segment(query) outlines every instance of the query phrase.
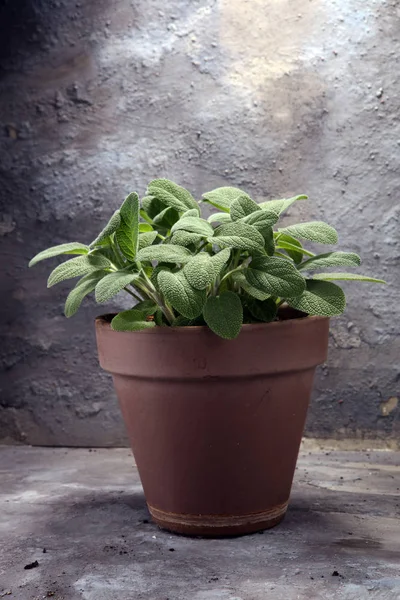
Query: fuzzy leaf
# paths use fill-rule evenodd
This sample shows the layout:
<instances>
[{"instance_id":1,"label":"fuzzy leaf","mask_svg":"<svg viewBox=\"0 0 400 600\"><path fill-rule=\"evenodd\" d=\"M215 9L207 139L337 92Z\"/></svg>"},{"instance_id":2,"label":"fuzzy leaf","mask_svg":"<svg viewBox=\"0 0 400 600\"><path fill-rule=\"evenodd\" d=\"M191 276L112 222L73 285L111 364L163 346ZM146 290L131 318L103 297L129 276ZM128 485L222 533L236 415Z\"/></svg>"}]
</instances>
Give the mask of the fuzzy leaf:
<instances>
[{"instance_id":1,"label":"fuzzy leaf","mask_svg":"<svg viewBox=\"0 0 400 600\"><path fill-rule=\"evenodd\" d=\"M263 252L264 246L264 238L255 227L243 223L237 222L220 225L214 232L214 237L210 240L211 242L221 246L241 249L250 251Z\"/></svg>"},{"instance_id":2,"label":"fuzzy leaf","mask_svg":"<svg viewBox=\"0 0 400 600\"><path fill-rule=\"evenodd\" d=\"M145 223L139 223L139 233L141 233L150 232L154 230L152 226L148 223L147 222Z\"/></svg>"},{"instance_id":3,"label":"fuzzy leaf","mask_svg":"<svg viewBox=\"0 0 400 600\"><path fill-rule=\"evenodd\" d=\"M171 240L172 244L174 244L187 247L193 244L197 244L203 240L203 236L195 233L191 233L183 230L180 230L173 234Z\"/></svg>"},{"instance_id":4,"label":"fuzzy leaf","mask_svg":"<svg viewBox=\"0 0 400 600\"><path fill-rule=\"evenodd\" d=\"M278 214L272 211L263 210L259 210L248 215L242 219L242 222L255 227L262 233L267 227L271 227L277 222L279 218Z\"/></svg>"},{"instance_id":5,"label":"fuzzy leaf","mask_svg":"<svg viewBox=\"0 0 400 600\"><path fill-rule=\"evenodd\" d=\"M306 200L309 198L305 195L299 195L288 199L284 199L272 200L261 203L258 205L263 209L269 209L274 211L278 213L278 215L282 214L283 212L295 202L301 200Z\"/></svg>"},{"instance_id":6,"label":"fuzzy leaf","mask_svg":"<svg viewBox=\"0 0 400 600\"><path fill-rule=\"evenodd\" d=\"M170 267L165 264L158 264L157 266L151 269L151 273L152 274L146 273L150 278L151 282L156 289L159 290L158 281L158 274L162 271L166 271L164 270L171 271Z\"/></svg>"},{"instance_id":7,"label":"fuzzy leaf","mask_svg":"<svg viewBox=\"0 0 400 600\"><path fill-rule=\"evenodd\" d=\"M318 255L307 260L300 264L298 268L301 269L306 269L310 271L321 268L324 268L334 266L358 266L362 263L360 257L355 253L337 251Z\"/></svg>"},{"instance_id":8,"label":"fuzzy leaf","mask_svg":"<svg viewBox=\"0 0 400 600\"><path fill-rule=\"evenodd\" d=\"M156 239L158 234L157 231L147 231L149 232L139 233L138 240L138 246L139 250L148 246L152 245L155 240Z\"/></svg>"},{"instance_id":9,"label":"fuzzy leaf","mask_svg":"<svg viewBox=\"0 0 400 600\"><path fill-rule=\"evenodd\" d=\"M277 214L269 211L260 210L249 215L240 221L242 222L251 225L257 229L260 232L264 239L264 247L268 255L272 256L275 250L275 246L272 226L279 218Z\"/></svg>"},{"instance_id":10,"label":"fuzzy leaf","mask_svg":"<svg viewBox=\"0 0 400 600\"><path fill-rule=\"evenodd\" d=\"M265 249L267 253L269 256L273 256L275 252L275 242L272 228L270 228L263 231L263 235L265 243Z\"/></svg>"},{"instance_id":11,"label":"fuzzy leaf","mask_svg":"<svg viewBox=\"0 0 400 600\"><path fill-rule=\"evenodd\" d=\"M169 303L182 315L188 318L194 318L198 316L202 313L203 308L206 298L206 290L198 290L192 287L182 271L177 273L173 273L166 271L161 271L158 276L158 284L161 291Z\"/></svg>"},{"instance_id":12,"label":"fuzzy leaf","mask_svg":"<svg viewBox=\"0 0 400 600\"><path fill-rule=\"evenodd\" d=\"M144 196L141 201L142 208L149 217L153 219L161 212L167 207L161 201L156 198L152 196Z\"/></svg>"},{"instance_id":13,"label":"fuzzy leaf","mask_svg":"<svg viewBox=\"0 0 400 600\"><path fill-rule=\"evenodd\" d=\"M193 326L195 324L196 320L197 319L189 319L180 315L172 322L172 327L174 327Z\"/></svg>"},{"instance_id":14,"label":"fuzzy leaf","mask_svg":"<svg viewBox=\"0 0 400 600\"><path fill-rule=\"evenodd\" d=\"M225 264L227 263L230 257L231 250L228 248L226 248L213 255L210 259L211 265L214 271L215 277L217 277L220 273Z\"/></svg>"},{"instance_id":15,"label":"fuzzy leaf","mask_svg":"<svg viewBox=\"0 0 400 600\"><path fill-rule=\"evenodd\" d=\"M280 229L279 232L291 235L296 238L305 239L309 241L325 244L336 244L338 241L338 236L336 230L329 225L321 221L313 221L309 222L296 224Z\"/></svg>"},{"instance_id":16,"label":"fuzzy leaf","mask_svg":"<svg viewBox=\"0 0 400 600\"><path fill-rule=\"evenodd\" d=\"M193 257L183 268L183 272L192 287L198 290L203 290L213 283L216 276L212 265L211 258L208 254L203 252Z\"/></svg>"},{"instance_id":17,"label":"fuzzy leaf","mask_svg":"<svg viewBox=\"0 0 400 600\"><path fill-rule=\"evenodd\" d=\"M385 284L387 282L383 280L357 274L347 273L335 273L320 273L312 275L313 279L328 281L342 280L345 281L361 281L379 283Z\"/></svg>"},{"instance_id":18,"label":"fuzzy leaf","mask_svg":"<svg viewBox=\"0 0 400 600\"><path fill-rule=\"evenodd\" d=\"M76 313L85 297L94 290L100 279L103 278L106 272L102 270L97 270L81 278L70 292L67 297L64 310L64 315L68 318L72 316Z\"/></svg>"},{"instance_id":19,"label":"fuzzy leaf","mask_svg":"<svg viewBox=\"0 0 400 600\"><path fill-rule=\"evenodd\" d=\"M85 275L97 270L110 268L111 264L110 261L106 258L100 255L95 256L91 255L87 255L83 256L79 256L69 260L57 266L51 273L48 279L47 286L48 288L65 280Z\"/></svg>"},{"instance_id":20,"label":"fuzzy leaf","mask_svg":"<svg viewBox=\"0 0 400 600\"><path fill-rule=\"evenodd\" d=\"M196 217L183 217L174 224L171 230L172 233L175 233L176 231L183 230L201 235L204 237L210 237L214 235L214 230L212 226L204 220L200 218Z\"/></svg>"},{"instance_id":21,"label":"fuzzy leaf","mask_svg":"<svg viewBox=\"0 0 400 600\"><path fill-rule=\"evenodd\" d=\"M192 217L200 218L199 217L199 210L198 208L194 209L190 209L183 213L181 218Z\"/></svg>"},{"instance_id":22,"label":"fuzzy leaf","mask_svg":"<svg viewBox=\"0 0 400 600\"><path fill-rule=\"evenodd\" d=\"M225 212L229 212L232 202L238 197L248 195L241 190L237 188L233 187L220 187L206 193L202 197L204 202L208 203L220 210Z\"/></svg>"},{"instance_id":23,"label":"fuzzy leaf","mask_svg":"<svg viewBox=\"0 0 400 600\"><path fill-rule=\"evenodd\" d=\"M270 322L274 320L276 316L277 312L277 307L276 303L272 298L268 298L267 300L261 301L250 299L246 299L246 305L248 309L254 318L262 322Z\"/></svg>"},{"instance_id":24,"label":"fuzzy leaf","mask_svg":"<svg viewBox=\"0 0 400 600\"><path fill-rule=\"evenodd\" d=\"M111 217L107 224L104 228L96 238L89 246L93 247L100 244L113 234L119 227L121 222L120 211L118 208Z\"/></svg>"},{"instance_id":25,"label":"fuzzy leaf","mask_svg":"<svg viewBox=\"0 0 400 600\"><path fill-rule=\"evenodd\" d=\"M155 311L154 316L154 321L157 326L165 326L166 324L164 320L164 316L162 311L159 308Z\"/></svg>"},{"instance_id":26,"label":"fuzzy leaf","mask_svg":"<svg viewBox=\"0 0 400 600\"><path fill-rule=\"evenodd\" d=\"M232 274L232 278L234 282L248 294L258 300L263 301L270 297L270 293L265 293L249 284L244 274L238 271Z\"/></svg>"},{"instance_id":27,"label":"fuzzy leaf","mask_svg":"<svg viewBox=\"0 0 400 600\"><path fill-rule=\"evenodd\" d=\"M298 261L300 251L301 249L303 259L303 255L314 257L315 255L304 248L302 246L299 241L291 236L284 234L283 233L281 237L279 233L279 237L276 237L276 250L282 249L286 250L287 254L293 257L292 255L296 255ZM286 241L290 239L295 241L293 242Z\"/></svg>"},{"instance_id":28,"label":"fuzzy leaf","mask_svg":"<svg viewBox=\"0 0 400 600\"><path fill-rule=\"evenodd\" d=\"M245 276L249 284L262 291L271 295L283 297L300 295L305 290L305 280L293 265L288 260L275 257L258 257L253 259L250 265L246 271Z\"/></svg>"},{"instance_id":29,"label":"fuzzy leaf","mask_svg":"<svg viewBox=\"0 0 400 600\"><path fill-rule=\"evenodd\" d=\"M163 244L161 245L155 245L149 246L138 251L137 258L138 262L150 261L148 262L155 261L167 263L179 263L184 264L190 260L193 255L185 248L181 246L172 244Z\"/></svg>"},{"instance_id":30,"label":"fuzzy leaf","mask_svg":"<svg viewBox=\"0 0 400 600\"><path fill-rule=\"evenodd\" d=\"M110 273L101 279L98 283L95 290L95 298L97 303L105 303L121 291L125 287L137 279L138 279L138 273L135 273L123 271L118 271L116 272Z\"/></svg>"},{"instance_id":31,"label":"fuzzy leaf","mask_svg":"<svg viewBox=\"0 0 400 600\"><path fill-rule=\"evenodd\" d=\"M333 316L341 314L344 311L346 303L344 292L340 287L332 283L324 281L307 280L306 285L306 289L301 296L293 298L287 298L287 303L292 307L311 315L328 316Z\"/></svg>"},{"instance_id":32,"label":"fuzzy leaf","mask_svg":"<svg viewBox=\"0 0 400 600\"><path fill-rule=\"evenodd\" d=\"M243 319L243 308L239 297L234 293L230 291L226 291L217 296L210 296L207 301L204 307L203 314L205 320L210 329L219 336L226 339L234 339L239 335Z\"/></svg>"},{"instance_id":33,"label":"fuzzy leaf","mask_svg":"<svg viewBox=\"0 0 400 600\"><path fill-rule=\"evenodd\" d=\"M121 207L120 210L121 223L115 234L120 248L125 257L129 260L133 261L136 255L138 246L139 220L139 199L137 194L134 192L128 195Z\"/></svg>"},{"instance_id":34,"label":"fuzzy leaf","mask_svg":"<svg viewBox=\"0 0 400 600\"><path fill-rule=\"evenodd\" d=\"M90 248L82 243L75 242L68 243L59 245L52 247L40 252L32 258L29 263L29 267L31 267L43 260L60 255L65 254L73 254L84 255L88 254Z\"/></svg>"},{"instance_id":35,"label":"fuzzy leaf","mask_svg":"<svg viewBox=\"0 0 400 600\"><path fill-rule=\"evenodd\" d=\"M218 222L221 223L227 223L232 221L229 213L223 212L218 212L210 215L207 220L210 223Z\"/></svg>"},{"instance_id":36,"label":"fuzzy leaf","mask_svg":"<svg viewBox=\"0 0 400 600\"><path fill-rule=\"evenodd\" d=\"M163 228L169 230L179 219L179 215L178 211L171 207L167 207L154 217L153 221L154 225L158 228Z\"/></svg>"},{"instance_id":37,"label":"fuzzy leaf","mask_svg":"<svg viewBox=\"0 0 400 600\"><path fill-rule=\"evenodd\" d=\"M297 264L301 263L303 259L303 253L302 244L297 240L293 237L287 234L278 234L277 243L278 247L283 248L291 259Z\"/></svg>"},{"instance_id":38,"label":"fuzzy leaf","mask_svg":"<svg viewBox=\"0 0 400 600\"><path fill-rule=\"evenodd\" d=\"M231 203L230 210L230 214L232 221L238 221L238 220L248 216L257 211L261 211L261 209L255 201L250 198L247 194L245 194L238 197Z\"/></svg>"},{"instance_id":39,"label":"fuzzy leaf","mask_svg":"<svg viewBox=\"0 0 400 600\"><path fill-rule=\"evenodd\" d=\"M133 307L135 308L133 309L141 311L146 317L156 314L155 313L158 309L158 305L153 301L149 299L148 299L139 302Z\"/></svg>"},{"instance_id":40,"label":"fuzzy leaf","mask_svg":"<svg viewBox=\"0 0 400 600\"><path fill-rule=\"evenodd\" d=\"M138 331L155 327L156 323L153 321L147 321L144 312L134 309L124 311L115 316L111 322L111 328L115 331Z\"/></svg>"},{"instance_id":41,"label":"fuzzy leaf","mask_svg":"<svg viewBox=\"0 0 400 600\"><path fill-rule=\"evenodd\" d=\"M191 259L183 268L183 272L191 285L196 289L201 290L206 288L213 283L223 267L229 259L230 255L230 249L225 249L212 256L210 256L204 252L198 254Z\"/></svg>"},{"instance_id":42,"label":"fuzzy leaf","mask_svg":"<svg viewBox=\"0 0 400 600\"><path fill-rule=\"evenodd\" d=\"M199 214L198 204L192 196L189 191L182 187L167 179L156 179L149 183L148 188L148 193L159 200L167 206L171 207L180 212L184 212L190 209L196 209Z\"/></svg>"}]
</instances>

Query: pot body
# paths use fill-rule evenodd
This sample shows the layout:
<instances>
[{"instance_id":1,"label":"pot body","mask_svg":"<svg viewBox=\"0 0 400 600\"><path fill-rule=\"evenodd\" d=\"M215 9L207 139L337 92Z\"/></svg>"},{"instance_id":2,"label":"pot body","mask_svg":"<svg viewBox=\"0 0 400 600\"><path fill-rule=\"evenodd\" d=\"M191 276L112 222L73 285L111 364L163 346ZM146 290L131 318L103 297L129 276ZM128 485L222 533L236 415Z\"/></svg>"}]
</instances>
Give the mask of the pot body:
<instances>
[{"instance_id":1,"label":"pot body","mask_svg":"<svg viewBox=\"0 0 400 600\"><path fill-rule=\"evenodd\" d=\"M264 324L244 325L236 340L222 340L205 327L156 328L139 332L115 332L103 317L96 320L100 365L112 375L150 512L154 521L163 528L179 533L195 535L234 535L248 533L274 526L285 517L316 366L326 360L330 319L321 317L306 317Z\"/></svg>"}]
</instances>

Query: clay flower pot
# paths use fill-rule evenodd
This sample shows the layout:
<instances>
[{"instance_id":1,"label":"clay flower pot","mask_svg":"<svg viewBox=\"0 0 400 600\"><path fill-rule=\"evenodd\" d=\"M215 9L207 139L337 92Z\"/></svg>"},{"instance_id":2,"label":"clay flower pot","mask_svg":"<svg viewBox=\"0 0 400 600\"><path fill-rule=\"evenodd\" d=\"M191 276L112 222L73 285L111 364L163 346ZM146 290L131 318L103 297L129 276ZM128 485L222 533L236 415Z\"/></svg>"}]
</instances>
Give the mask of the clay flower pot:
<instances>
[{"instance_id":1,"label":"clay flower pot","mask_svg":"<svg viewBox=\"0 0 400 600\"><path fill-rule=\"evenodd\" d=\"M329 318L308 316L275 322L244 325L238 337L228 341L218 337L205 327L159 327L138 332L117 332L112 330L108 320L102 316L96 320L97 340L101 367L112 375L150 512L154 521L161 527L177 533L206 536L246 534L274 526L282 520L286 512L316 367L327 358Z\"/></svg>"}]
</instances>

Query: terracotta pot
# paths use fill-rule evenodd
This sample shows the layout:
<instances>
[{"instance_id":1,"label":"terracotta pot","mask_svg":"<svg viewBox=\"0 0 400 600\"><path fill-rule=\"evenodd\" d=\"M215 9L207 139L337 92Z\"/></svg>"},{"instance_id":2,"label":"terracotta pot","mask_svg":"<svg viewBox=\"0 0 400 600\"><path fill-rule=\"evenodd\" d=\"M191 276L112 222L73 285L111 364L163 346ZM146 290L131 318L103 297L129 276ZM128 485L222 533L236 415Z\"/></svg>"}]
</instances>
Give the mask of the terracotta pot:
<instances>
[{"instance_id":1,"label":"terracotta pot","mask_svg":"<svg viewBox=\"0 0 400 600\"><path fill-rule=\"evenodd\" d=\"M265 324L244 325L237 340L222 340L205 327L156 328L138 332L113 332L106 317L96 319L97 340L101 367L112 375L150 512L154 521L161 527L178 533L207 536L244 534L274 526L282 520L286 512L316 366L326 360L330 319L321 317L298 318Z\"/></svg>"}]
</instances>

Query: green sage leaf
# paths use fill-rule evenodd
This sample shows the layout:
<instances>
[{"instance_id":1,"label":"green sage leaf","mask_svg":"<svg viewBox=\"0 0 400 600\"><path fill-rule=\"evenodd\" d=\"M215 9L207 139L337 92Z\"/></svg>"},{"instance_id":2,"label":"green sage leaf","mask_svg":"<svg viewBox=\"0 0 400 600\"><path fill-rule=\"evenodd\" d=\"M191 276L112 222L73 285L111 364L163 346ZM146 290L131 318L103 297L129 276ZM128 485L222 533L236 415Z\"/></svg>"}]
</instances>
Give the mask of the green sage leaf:
<instances>
[{"instance_id":1,"label":"green sage leaf","mask_svg":"<svg viewBox=\"0 0 400 600\"><path fill-rule=\"evenodd\" d=\"M203 252L190 259L183 268L183 272L192 287L198 290L203 290L213 283L216 276L212 265L211 258L208 254Z\"/></svg>"},{"instance_id":2,"label":"green sage leaf","mask_svg":"<svg viewBox=\"0 0 400 600\"><path fill-rule=\"evenodd\" d=\"M152 245L155 240L156 239L158 234L157 231L147 231L149 232L139 233L138 240L138 246L139 250L148 246Z\"/></svg>"},{"instance_id":3,"label":"green sage leaf","mask_svg":"<svg viewBox=\"0 0 400 600\"><path fill-rule=\"evenodd\" d=\"M309 271L334 266L358 266L362 263L360 257L355 253L338 251L318 255L307 260L301 263L298 268L301 269L306 269Z\"/></svg>"},{"instance_id":4,"label":"green sage leaf","mask_svg":"<svg viewBox=\"0 0 400 600\"><path fill-rule=\"evenodd\" d=\"M171 207L167 207L154 217L153 221L154 225L158 228L169 230L179 219L179 215L178 211Z\"/></svg>"},{"instance_id":5,"label":"green sage leaf","mask_svg":"<svg viewBox=\"0 0 400 600\"><path fill-rule=\"evenodd\" d=\"M239 335L243 319L243 309L240 299L237 294L230 291L226 291L217 296L210 296L207 300L204 307L203 314L205 320L210 329L219 336L225 339L234 339Z\"/></svg>"},{"instance_id":6,"label":"green sage leaf","mask_svg":"<svg viewBox=\"0 0 400 600\"><path fill-rule=\"evenodd\" d=\"M238 271L233 273L232 273L231 277L234 282L248 294L258 300L263 301L270 297L270 294L262 291L250 285L245 276L242 272Z\"/></svg>"},{"instance_id":7,"label":"green sage leaf","mask_svg":"<svg viewBox=\"0 0 400 600\"><path fill-rule=\"evenodd\" d=\"M121 222L115 234L121 251L127 259L133 261L136 255L138 247L139 221L139 199L137 194L134 192L129 194L120 208L120 214Z\"/></svg>"},{"instance_id":8,"label":"green sage leaf","mask_svg":"<svg viewBox=\"0 0 400 600\"><path fill-rule=\"evenodd\" d=\"M302 244L298 240L291 236L283 233L279 233L276 242L278 247L284 249L288 255L296 264L300 264L303 259L303 251Z\"/></svg>"},{"instance_id":9,"label":"green sage leaf","mask_svg":"<svg viewBox=\"0 0 400 600\"><path fill-rule=\"evenodd\" d=\"M263 210L259 210L252 213L244 217L242 220L245 223L253 226L261 232L265 231L265 228L269 228L277 222L279 218L278 214L272 211Z\"/></svg>"},{"instance_id":10,"label":"green sage leaf","mask_svg":"<svg viewBox=\"0 0 400 600\"><path fill-rule=\"evenodd\" d=\"M298 195L288 199L284 199L272 200L261 203L258 205L263 209L272 210L276 212L280 215L289 207L295 202L301 200L307 200L309 196L303 195Z\"/></svg>"},{"instance_id":11,"label":"green sage leaf","mask_svg":"<svg viewBox=\"0 0 400 600\"><path fill-rule=\"evenodd\" d=\"M142 209L146 215L142 216L147 216L153 220L160 213L167 208L166 205L156 198L152 196L144 196L141 201Z\"/></svg>"},{"instance_id":12,"label":"green sage leaf","mask_svg":"<svg viewBox=\"0 0 400 600\"><path fill-rule=\"evenodd\" d=\"M148 186L148 193L159 200L165 205L173 208L179 212L184 212L190 209L196 209L199 214L198 204L188 190L167 179L157 179L150 182Z\"/></svg>"},{"instance_id":13,"label":"green sage leaf","mask_svg":"<svg viewBox=\"0 0 400 600\"><path fill-rule=\"evenodd\" d=\"M216 278L219 274L228 261L230 257L231 252L230 248L226 248L221 250L212 256L211 255L210 262Z\"/></svg>"},{"instance_id":14,"label":"green sage leaf","mask_svg":"<svg viewBox=\"0 0 400 600\"><path fill-rule=\"evenodd\" d=\"M220 210L225 212L229 212L231 204L234 200L240 196L246 196L245 192L237 188L233 187L220 187L206 193L202 196L204 202L210 204Z\"/></svg>"},{"instance_id":15,"label":"green sage leaf","mask_svg":"<svg viewBox=\"0 0 400 600\"><path fill-rule=\"evenodd\" d=\"M264 322L270 322L274 320L276 316L277 312L277 306L275 301L271 298L261 301L254 299L248 298L246 301L246 305L252 316L259 321Z\"/></svg>"},{"instance_id":16,"label":"green sage leaf","mask_svg":"<svg viewBox=\"0 0 400 600\"><path fill-rule=\"evenodd\" d=\"M214 237L210 239L210 242L223 247L228 247L246 250L250 251L263 252L264 248L264 238L255 227L239 222L222 224L214 231Z\"/></svg>"},{"instance_id":17,"label":"green sage leaf","mask_svg":"<svg viewBox=\"0 0 400 600\"><path fill-rule=\"evenodd\" d=\"M100 270L91 273L81 278L67 296L64 311L65 316L69 318L75 314L79 308L84 298L95 289L96 286L100 279L104 277L106 271Z\"/></svg>"},{"instance_id":18,"label":"green sage leaf","mask_svg":"<svg viewBox=\"0 0 400 600\"><path fill-rule=\"evenodd\" d=\"M367 282L380 283L384 284L387 282L383 280L357 274L347 273L319 273L317 274L313 274L313 279L328 281L336 281L340 280L345 281L362 281Z\"/></svg>"},{"instance_id":19,"label":"green sage leaf","mask_svg":"<svg viewBox=\"0 0 400 600\"><path fill-rule=\"evenodd\" d=\"M257 211L261 211L259 205L246 194L237 197L231 204L230 209L230 214L232 221L238 221L238 220L248 216Z\"/></svg>"},{"instance_id":20,"label":"green sage leaf","mask_svg":"<svg viewBox=\"0 0 400 600\"><path fill-rule=\"evenodd\" d=\"M196 233L192 233L182 230L177 230L173 235L171 239L172 244L174 244L187 247L188 246L195 245L203 240L203 236Z\"/></svg>"},{"instance_id":21,"label":"green sage leaf","mask_svg":"<svg viewBox=\"0 0 400 600\"><path fill-rule=\"evenodd\" d=\"M154 315L158 309L158 305L152 300L148 299L138 302L134 307L134 309L142 312L146 317Z\"/></svg>"},{"instance_id":22,"label":"green sage leaf","mask_svg":"<svg viewBox=\"0 0 400 600\"><path fill-rule=\"evenodd\" d=\"M177 263L184 264L190 260L193 255L185 248L181 246L172 244L162 244L158 245L154 245L146 247L138 251L137 256L137 261L142 262L148 261L150 262L155 261L167 263Z\"/></svg>"},{"instance_id":23,"label":"green sage leaf","mask_svg":"<svg viewBox=\"0 0 400 600\"><path fill-rule=\"evenodd\" d=\"M306 280L306 289L301 296L285 299L290 306L310 315L321 316L334 316L339 315L344 311L346 303L344 292L340 287L330 282L313 280Z\"/></svg>"},{"instance_id":24,"label":"green sage leaf","mask_svg":"<svg viewBox=\"0 0 400 600\"><path fill-rule=\"evenodd\" d=\"M198 207L196 208L190 209L183 213L181 218L192 217L200 218L199 217L199 211Z\"/></svg>"},{"instance_id":25,"label":"green sage leaf","mask_svg":"<svg viewBox=\"0 0 400 600\"><path fill-rule=\"evenodd\" d=\"M90 250L89 246L76 242L72 242L55 246L42 251L33 257L29 263L29 267L31 267L43 260L64 254L70 255L71 254L84 255L88 254L89 250Z\"/></svg>"},{"instance_id":26,"label":"green sage leaf","mask_svg":"<svg viewBox=\"0 0 400 600\"><path fill-rule=\"evenodd\" d=\"M232 221L230 214L225 212L218 212L210 215L207 220L210 223L218 222L221 223L227 223Z\"/></svg>"},{"instance_id":27,"label":"green sage leaf","mask_svg":"<svg viewBox=\"0 0 400 600\"><path fill-rule=\"evenodd\" d=\"M171 230L172 234L180 230L183 230L201 235L204 237L210 237L214 235L214 230L212 226L204 220L200 218L196 217L187 217L183 217L174 224Z\"/></svg>"},{"instance_id":28,"label":"green sage leaf","mask_svg":"<svg viewBox=\"0 0 400 600\"><path fill-rule=\"evenodd\" d=\"M249 284L258 289L273 296L283 297L300 295L305 290L305 280L289 260L276 257L258 257L253 259L249 266L245 272L245 276Z\"/></svg>"},{"instance_id":29,"label":"green sage leaf","mask_svg":"<svg viewBox=\"0 0 400 600\"><path fill-rule=\"evenodd\" d=\"M206 290L196 290L189 282L183 272L173 273L166 271L161 271L158 275L158 284L161 291L168 302L183 316L189 318L195 318L201 314L206 298Z\"/></svg>"},{"instance_id":30,"label":"green sage leaf","mask_svg":"<svg viewBox=\"0 0 400 600\"><path fill-rule=\"evenodd\" d=\"M93 247L102 243L114 233L116 232L120 225L121 222L120 211L118 208L113 214L107 224L92 243L91 242L90 247Z\"/></svg>"},{"instance_id":31,"label":"green sage leaf","mask_svg":"<svg viewBox=\"0 0 400 600\"><path fill-rule=\"evenodd\" d=\"M145 223L139 223L139 233L141 233L150 232L154 230L152 226L148 223L147 222Z\"/></svg>"},{"instance_id":32,"label":"green sage leaf","mask_svg":"<svg viewBox=\"0 0 400 600\"><path fill-rule=\"evenodd\" d=\"M95 256L93 255L86 255L84 256L79 256L69 260L57 266L51 273L48 279L47 286L49 288L65 280L88 274L97 270L110 268L111 264L108 259L100 255Z\"/></svg>"},{"instance_id":33,"label":"green sage leaf","mask_svg":"<svg viewBox=\"0 0 400 600\"><path fill-rule=\"evenodd\" d=\"M134 331L138 331L152 328L156 326L155 322L151 320L147 321L146 316L142 311L134 309L124 311L115 316L111 322L111 328L115 331L125 332Z\"/></svg>"},{"instance_id":34,"label":"green sage leaf","mask_svg":"<svg viewBox=\"0 0 400 600\"><path fill-rule=\"evenodd\" d=\"M122 270L110 273L101 279L96 286L95 293L95 298L97 303L105 303L121 291L127 286L139 278L139 274L137 273L127 272Z\"/></svg>"},{"instance_id":35,"label":"green sage leaf","mask_svg":"<svg viewBox=\"0 0 400 600\"><path fill-rule=\"evenodd\" d=\"M338 241L338 236L336 230L332 227L324 222L320 221L309 222L296 224L280 229L279 232L290 235L296 238L305 239L309 241L325 244L336 244Z\"/></svg>"}]
</instances>

